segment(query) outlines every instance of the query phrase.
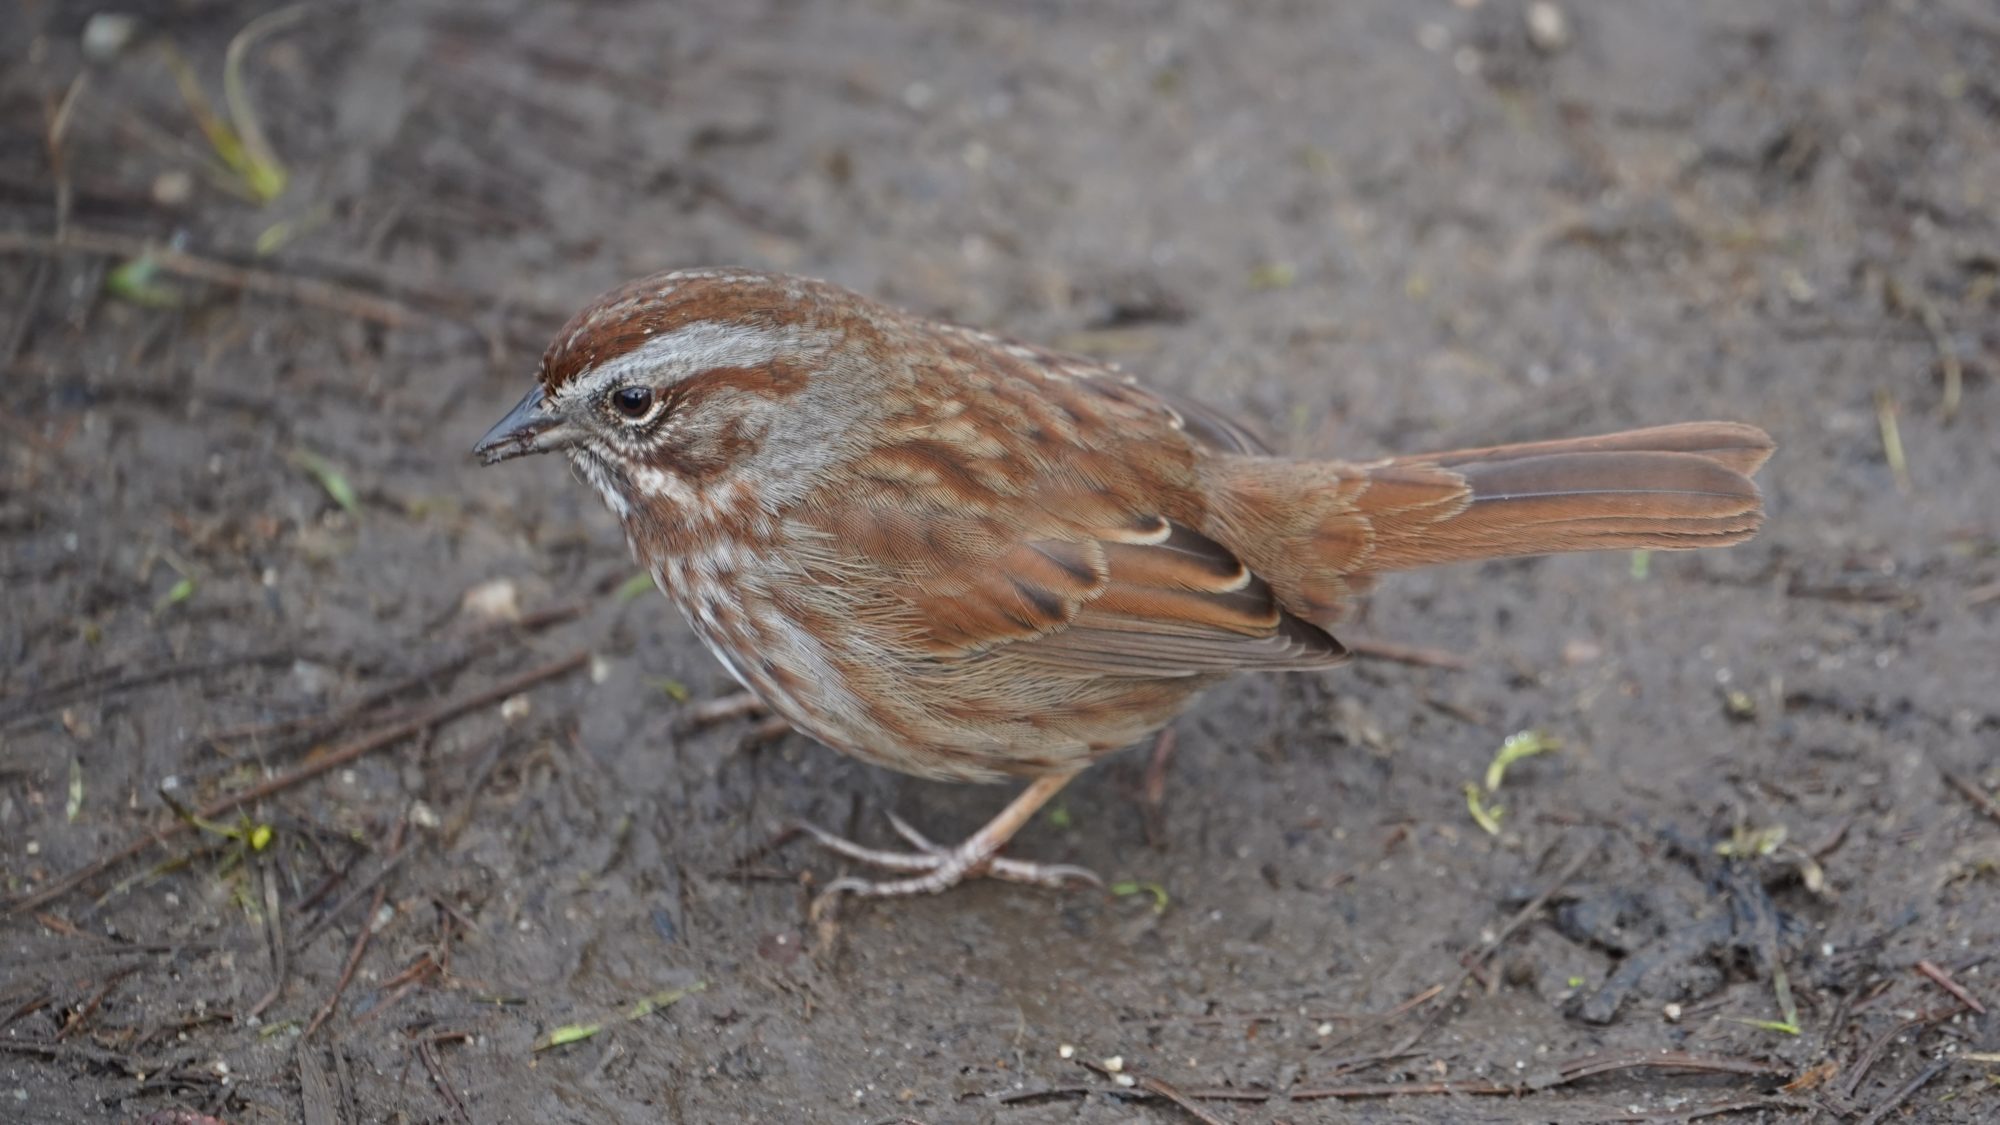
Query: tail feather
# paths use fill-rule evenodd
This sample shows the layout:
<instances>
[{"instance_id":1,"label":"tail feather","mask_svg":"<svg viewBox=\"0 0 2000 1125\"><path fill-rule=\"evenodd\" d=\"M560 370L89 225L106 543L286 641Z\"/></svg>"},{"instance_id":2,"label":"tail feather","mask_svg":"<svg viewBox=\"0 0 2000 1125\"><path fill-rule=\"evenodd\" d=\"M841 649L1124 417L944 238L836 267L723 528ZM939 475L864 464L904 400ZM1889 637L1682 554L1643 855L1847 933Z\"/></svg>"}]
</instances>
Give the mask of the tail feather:
<instances>
[{"instance_id":1,"label":"tail feather","mask_svg":"<svg viewBox=\"0 0 2000 1125\"><path fill-rule=\"evenodd\" d=\"M1728 545L1751 537L1762 523L1761 493L1750 478L1775 448L1761 429L1737 423L1697 422L1577 439L1529 443L1400 458L1370 468L1370 488L1359 498L1376 538L1365 569L1380 572L1443 563L1582 550L1627 549L1688 549ZM1430 502L1409 502L1428 491Z\"/></svg>"},{"instance_id":2,"label":"tail feather","mask_svg":"<svg viewBox=\"0 0 2000 1125\"><path fill-rule=\"evenodd\" d=\"M1692 454L1720 464L1746 476L1756 473L1776 448L1768 433L1753 425L1733 422L1703 421L1658 426L1580 438L1521 443L1397 458L1397 463L1416 463L1452 467L1474 462L1489 463L1557 453L1667 452Z\"/></svg>"}]
</instances>

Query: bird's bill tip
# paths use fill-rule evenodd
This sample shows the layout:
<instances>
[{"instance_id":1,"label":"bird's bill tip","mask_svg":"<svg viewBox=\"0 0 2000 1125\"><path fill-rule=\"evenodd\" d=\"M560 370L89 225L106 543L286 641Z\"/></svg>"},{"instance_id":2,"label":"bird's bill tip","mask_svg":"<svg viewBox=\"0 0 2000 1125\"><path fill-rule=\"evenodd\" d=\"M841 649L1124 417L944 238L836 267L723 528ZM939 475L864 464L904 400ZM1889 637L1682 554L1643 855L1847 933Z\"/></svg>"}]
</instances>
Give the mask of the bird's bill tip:
<instances>
[{"instance_id":1,"label":"bird's bill tip","mask_svg":"<svg viewBox=\"0 0 2000 1125\"><path fill-rule=\"evenodd\" d=\"M572 443L567 424L561 416L550 409L543 389L538 383L520 401L475 444L471 452L488 466L511 458L561 449Z\"/></svg>"}]
</instances>

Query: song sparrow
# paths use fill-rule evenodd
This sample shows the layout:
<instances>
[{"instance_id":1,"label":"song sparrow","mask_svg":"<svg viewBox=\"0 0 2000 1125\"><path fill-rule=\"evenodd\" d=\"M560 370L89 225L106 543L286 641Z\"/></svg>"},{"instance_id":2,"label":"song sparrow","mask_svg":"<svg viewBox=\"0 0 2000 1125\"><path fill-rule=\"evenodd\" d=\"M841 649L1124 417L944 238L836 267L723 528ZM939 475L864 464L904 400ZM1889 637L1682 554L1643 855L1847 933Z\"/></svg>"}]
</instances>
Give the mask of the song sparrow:
<instances>
[{"instance_id":1,"label":"song sparrow","mask_svg":"<svg viewBox=\"0 0 2000 1125\"><path fill-rule=\"evenodd\" d=\"M911 877L879 883L844 878L835 888L879 895L935 891L976 873L1050 884L1087 872L997 857L1001 846L1082 767L1164 726L1199 691L1235 671L1318 669L1342 662L1346 650L1329 632L1346 598L1375 574L1433 564L1576 550L1726 546L1751 536L1763 518L1753 474L1774 448L1765 432L1741 423L1697 422L1584 438L1355 462L1272 457L1239 425L1097 362L918 317L822 282L774 274L704 270L653 275L605 294L571 320L543 356L538 383L475 447L486 463L562 449L622 523L634 552L730 674L801 731L862 760L925 777L971 781L1035 779L995 820L956 848L939 848L899 822L915 853L877 852L813 830L828 847Z\"/></svg>"}]
</instances>

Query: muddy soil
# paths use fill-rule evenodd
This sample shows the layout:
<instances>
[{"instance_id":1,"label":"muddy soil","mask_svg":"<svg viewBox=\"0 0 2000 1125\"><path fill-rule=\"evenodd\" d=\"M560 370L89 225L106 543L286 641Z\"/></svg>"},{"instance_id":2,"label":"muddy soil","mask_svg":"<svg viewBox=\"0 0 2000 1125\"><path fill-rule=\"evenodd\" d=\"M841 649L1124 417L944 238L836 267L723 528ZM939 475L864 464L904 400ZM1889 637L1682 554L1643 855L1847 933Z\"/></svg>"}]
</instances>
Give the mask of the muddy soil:
<instances>
[{"instance_id":1,"label":"muddy soil","mask_svg":"<svg viewBox=\"0 0 2000 1125\"><path fill-rule=\"evenodd\" d=\"M25 2L0 49L0 895L0 1117L8 1121L991 1122L1675 1121L1980 1121L2000 1119L2000 391L2000 13L1984 0L1676 4L1053 2L344 3L307 6L295 23L243 2L142 3L124 41L86 5ZM611 517L553 461L477 468L467 447L520 393L553 326L599 289L651 269L714 262L807 272L934 313L1108 358L1249 419L1288 452L1356 457L1720 416L1776 434L1765 533L1725 553L1575 557L1418 573L1380 587L1344 633L1416 655L1217 689L1181 724L1156 805L1139 749L1094 769L1017 840L1017 855L1094 865L1115 894L972 885L925 901L851 906L821 930L805 907L841 864L774 834L802 817L887 845L891 810L943 839L971 832L1006 794L897 778L739 717L699 727L690 710L731 685L661 598L641 590ZM225 166L175 79L178 65L224 120L233 39L242 94L276 158ZM1497 792L1466 789L1517 731L1560 744L1510 766Z\"/></svg>"}]
</instances>

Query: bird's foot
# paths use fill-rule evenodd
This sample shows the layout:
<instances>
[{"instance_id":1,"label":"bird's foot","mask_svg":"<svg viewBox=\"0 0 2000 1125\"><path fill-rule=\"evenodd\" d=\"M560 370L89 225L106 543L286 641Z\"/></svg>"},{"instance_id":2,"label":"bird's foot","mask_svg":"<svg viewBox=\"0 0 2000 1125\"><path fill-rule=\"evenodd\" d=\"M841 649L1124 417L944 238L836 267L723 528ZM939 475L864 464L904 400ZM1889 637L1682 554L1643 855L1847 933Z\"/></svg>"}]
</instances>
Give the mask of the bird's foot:
<instances>
[{"instance_id":1,"label":"bird's foot","mask_svg":"<svg viewBox=\"0 0 2000 1125\"><path fill-rule=\"evenodd\" d=\"M895 897L940 892L969 878L988 877L1040 886L1059 887L1073 881L1102 887L1102 880L1091 870L1076 865L1039 863L1000 856L996 853L1004 840L991 839L984 830L951 849L934 843L906 821L892 813L887 816L895 829L916 850L905 852L865 847L808 823L798 826L822 847L853 860L891 871L912 873L909 878L874 881L848 875L831 883L822 897L853 894L865 897Z\"/></svg>"}]
</instances>

